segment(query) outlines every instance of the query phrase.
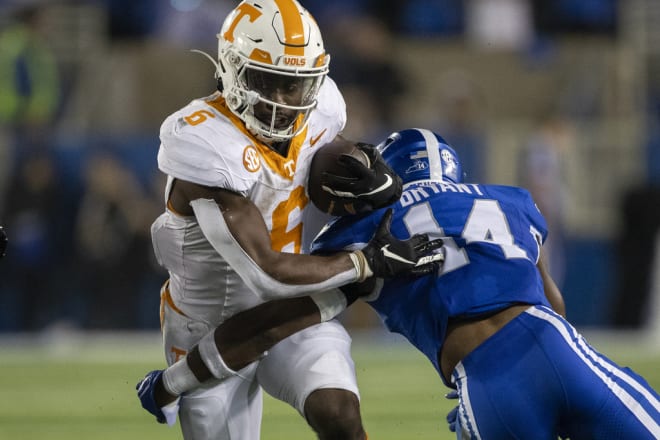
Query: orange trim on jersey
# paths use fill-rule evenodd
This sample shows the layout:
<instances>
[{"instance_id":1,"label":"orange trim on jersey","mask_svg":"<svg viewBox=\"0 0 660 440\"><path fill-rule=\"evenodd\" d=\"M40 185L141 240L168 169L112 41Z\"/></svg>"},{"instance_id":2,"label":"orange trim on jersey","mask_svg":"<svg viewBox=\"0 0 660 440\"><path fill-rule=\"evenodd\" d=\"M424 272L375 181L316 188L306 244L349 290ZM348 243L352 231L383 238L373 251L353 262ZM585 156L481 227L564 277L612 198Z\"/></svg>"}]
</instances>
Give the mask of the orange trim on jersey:
<instances>
[{"instance_id":1,"label":"orange trim on jersey","mask_svg":"<svg viewBox=\"0 0 660 440\"><path fill-rule=\"evenodd\" d=\"M285 34L285 55L304 56L304 49L305 43L304 28L301 16L297 6L293 0L274 0L279 10L283 22L283 26Z\"/></svg>"},{"instance_id":2,"label":"orange trim on jersey","mask_svg":"<svg viewBox=\"0 0 660 440\"><path fill-rule=\"evenodd\" d=\"M169 279L165 281L165 282L161 288L160 293L160 303L159 312L160 322L161 332L162 332L164 324L165 303L164 296L165 289L169 286Z\"/></svg>"},{"instance_id":3,"label":"orange trim on jersey","mask_svg":"<svg viewBox=\"0 0 660 440\"><path fill-rule=\"evenodd\" d=\"M171 200L168 199L167 204L166 203L168 210L169 210L176 215L180 217L190 217L179 212L174 208L172 203Z\"/></svg>"},{"instance_id":4,"label":"orange trim on jersey","mask_svg":"<svg viewBox=\"0 0 660 440\"><path fill-rule=\"evenodd\" d=\"M282 177L292 180L299 154L307 135L307 126L297 135L291 140L288 152L286 157L284 157L273 150L264 143L259 140L249 132L242 121L236 116L231 111L227 106L225 100L220 94L216 94L210 99L205 102L209 105L221 113L231 121L233 125L248 137L256 147L264 161L270 168ZM303 115L299 115L296 124L297 128L303 120Z\"/></svg>"},{"instance_id":5,"label":"orange trim on jersey","mask_svg":"<svg viewBox=\"0 0 660 440\"><path fill-rule=\"evenodd\" d=\"M175 305L171 296L169 288L169 284L170 280L168 279L163 285L161 289L161 294L160 313L161 331L163 326L164 320L165 307L166 305L174 311L182 316L187 317L185 313Z\"/></svg>"}]
</instances>

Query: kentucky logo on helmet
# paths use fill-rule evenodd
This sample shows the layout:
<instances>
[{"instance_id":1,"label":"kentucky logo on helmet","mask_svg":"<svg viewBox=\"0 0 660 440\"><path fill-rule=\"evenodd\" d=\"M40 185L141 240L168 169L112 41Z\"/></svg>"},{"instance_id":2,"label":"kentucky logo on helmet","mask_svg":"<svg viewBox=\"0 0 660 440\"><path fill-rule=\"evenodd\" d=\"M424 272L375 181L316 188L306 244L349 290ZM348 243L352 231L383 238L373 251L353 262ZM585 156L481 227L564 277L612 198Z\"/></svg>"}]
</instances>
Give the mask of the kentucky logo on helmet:
<instances>
[{"instance_id":1,"label":"kentucky logo on helmet","mask_svg":"<svg viewBox=\"0 0 660 440\"><path fill-rule=\"evenodd\" d=\"M408 174L416 172L421 171L427 170L429 166L428 162L420 160L415 160L405 171L405 173Z\"/></svg>"}]
</instances>

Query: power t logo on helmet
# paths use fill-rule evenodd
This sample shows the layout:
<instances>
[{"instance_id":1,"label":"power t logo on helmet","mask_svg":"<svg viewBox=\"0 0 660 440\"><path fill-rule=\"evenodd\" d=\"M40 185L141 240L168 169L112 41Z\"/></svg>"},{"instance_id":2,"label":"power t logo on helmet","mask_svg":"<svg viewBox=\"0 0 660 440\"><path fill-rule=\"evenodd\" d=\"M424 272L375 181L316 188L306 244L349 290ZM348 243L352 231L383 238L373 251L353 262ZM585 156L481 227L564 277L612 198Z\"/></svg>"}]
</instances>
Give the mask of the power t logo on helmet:
<instances>
[{"instance_id":1,"label":"power t logo on helmet","mask_svg":"<svg viewBox=\"0 0 660 440\"><path fill-rule=\"evenodd\" d=\"M244 1L226 18L219 34L218 58L216 75L219 80L221 90L230 110L241 120L254 135L267 142L277 142L290 139L303 130L306 125L310 111L316 106L319 89L328 70L329 57L325 52L320 30L311 15L296 0L278 0L273 2Z\"/></svg>"}]
</instances>

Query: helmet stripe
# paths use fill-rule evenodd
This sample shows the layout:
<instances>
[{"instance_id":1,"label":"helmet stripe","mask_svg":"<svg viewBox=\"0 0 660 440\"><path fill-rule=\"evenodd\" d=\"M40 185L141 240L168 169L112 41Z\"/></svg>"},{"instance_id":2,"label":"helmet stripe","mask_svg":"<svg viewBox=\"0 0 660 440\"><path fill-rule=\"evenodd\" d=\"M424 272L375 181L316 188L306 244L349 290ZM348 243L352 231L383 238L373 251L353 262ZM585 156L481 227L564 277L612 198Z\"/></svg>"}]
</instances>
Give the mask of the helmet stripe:
<instances>
[{"instance_id":1,"label":"helmet stripe","mask_svg":"<svg viewBox=\"0 0 660 440\"><path fill-rule=\"evenodd\" d=\"M440 154L440 144L434 133L426 129L416 129L423 137L425 141L429 164L430 178L433 180L443 180L443 169Z\"/></svg>"},{"instance_id":2,"label":"helmet stripe","mask_svg":"<svg viewBox=\"0 0 660 440\"><path fill-rule=\"evenodd\" d=\"M285 34L285 54L296 56L304 56L305 52L304 53L305 38L303 22L299 11L299 7L294 0L274 0L279 10L282 21Z\"/></svg>"}]
</instances>

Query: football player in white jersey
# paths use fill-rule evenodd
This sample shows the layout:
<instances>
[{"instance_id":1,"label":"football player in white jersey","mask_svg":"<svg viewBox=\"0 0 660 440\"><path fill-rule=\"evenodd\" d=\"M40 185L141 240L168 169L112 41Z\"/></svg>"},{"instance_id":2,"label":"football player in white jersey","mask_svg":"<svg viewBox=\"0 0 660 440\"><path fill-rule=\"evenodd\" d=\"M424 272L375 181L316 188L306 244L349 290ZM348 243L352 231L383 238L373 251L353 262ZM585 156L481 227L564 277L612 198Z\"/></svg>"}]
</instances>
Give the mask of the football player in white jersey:
<instances>
[{"instance_id":1,"label":"football player in white jersey","mask_svg":"<svg viewBox=\"0 0 660 440\"><path fill-rule=\"evenodd\" d=\"M334 82L327 76L329 62L316 21L294 0L244 0L226 17L219 34L219 55L216 63L219 92L194 101L165 119L160 132L159 169L169 176L165 192L166 210L152 225L152 239L157 260L170 273L161 293L161 321L166 359L171 368L160 378L166 390L178 395L196 381L184 357L195 346L217 380L205 383L176 402L184 439L259 439L263 390L296 408L320 438L363 439L365 435L361 420L358 389L350 349L350 336L333 317L346 301L336 287L375 275L389 277L415 266L422 253L423 240L399 241L388 233L375 238L366 250L323 257L303 255L303 213L309 204L306 188L308 169L314 152L340 134L346 121L345 103ZM304 295L312 292L324 322L281 341L267 355L237 372L227 368L217 368L219 355L211 330L233 315L272 299ZM346 197L364 206L377 208L399 199L401 182L373 148L364 147L370 166L351 163L357 178L344 182Z\"/></svg>"}]
</instances>

